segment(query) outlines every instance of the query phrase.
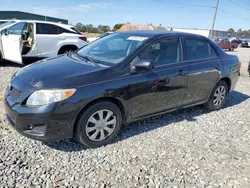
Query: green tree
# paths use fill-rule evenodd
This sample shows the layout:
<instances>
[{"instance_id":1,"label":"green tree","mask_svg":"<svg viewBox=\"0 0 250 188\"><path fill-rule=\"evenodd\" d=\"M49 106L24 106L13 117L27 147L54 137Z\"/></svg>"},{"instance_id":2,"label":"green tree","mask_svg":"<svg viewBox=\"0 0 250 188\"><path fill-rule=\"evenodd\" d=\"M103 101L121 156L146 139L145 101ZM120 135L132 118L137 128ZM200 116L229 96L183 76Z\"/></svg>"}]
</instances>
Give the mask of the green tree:
<instances>
[{"instance_id":1,"label":"green tree","mask_svg":"<svg viewBox=\"0 0 250 188\"><path fill-rule=\"evenodd\" d=\"M244 30L243 33L245 35L249 34L248 30Z\"/></svg>"},{"instance_id":2,"label":"green tree","mask_svg":"<svg viewBox=\"0 0 250 188\"><path fill-rule=\"evenodd\" d=\"M238 33L242 33L242 29L238 29Z\"/></svg>"},{"instance_id":3,"label":"green tree","mask_svg":"<svg viewBox=\"0 0 250 188\"><path fill-rule=\"evenodd\" d=\"M82 32L82 28L83 24L81 23L77 23L75 26L75 27L78 31Z\"/></svg>"},{"instance_id":4,"label":"green tree","mask_svg":"<svg viewBox=\"0 0 250 188\"><path fill-rule=\"evenodd\" d=\"M233 33L235 31L233 30L235 29L232 28L228 29L229 34L230 33Z\"/></svg>"},{"instance_id":5,"label":"green tree","mask_svg":"<svg viewBox=\"0 0 250 188\"><path fill-rule=\"evenodd\" d=\"M116 24L115 24L113 28L113 31L116 31L120 29L124 24L120 23Z\"/></svg>"}]
</instances>

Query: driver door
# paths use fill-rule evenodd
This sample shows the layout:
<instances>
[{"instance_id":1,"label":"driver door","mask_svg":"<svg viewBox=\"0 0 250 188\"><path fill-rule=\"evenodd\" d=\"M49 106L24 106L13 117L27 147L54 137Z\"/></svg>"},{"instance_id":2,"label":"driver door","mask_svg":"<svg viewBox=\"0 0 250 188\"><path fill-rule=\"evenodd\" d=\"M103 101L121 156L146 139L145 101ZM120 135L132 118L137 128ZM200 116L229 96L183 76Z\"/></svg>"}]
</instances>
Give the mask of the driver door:
<instances>
[{"instance_id":1,"label":"driver door","mask_svg":"<svg viewBox=\"0 0 250 188\"><path fill-rule=\"evenodd\" d=\"M2 47L3 55L2 53L3 59L4 59L18 63L22 64L22 58L21 54L22 48L22 34L24 27L26 23L24 22L20 22L16 24L7 29L7 31L2 34L1 39L2 43Z\"/></svg>"}]
</instances>

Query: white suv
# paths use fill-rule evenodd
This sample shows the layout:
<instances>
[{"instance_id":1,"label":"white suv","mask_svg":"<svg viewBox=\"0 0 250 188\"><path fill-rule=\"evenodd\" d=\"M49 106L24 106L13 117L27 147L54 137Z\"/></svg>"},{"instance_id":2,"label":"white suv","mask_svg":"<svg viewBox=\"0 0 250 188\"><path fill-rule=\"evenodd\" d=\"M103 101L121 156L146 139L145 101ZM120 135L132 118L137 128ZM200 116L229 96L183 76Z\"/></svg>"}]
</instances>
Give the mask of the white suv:
<instances>
[{"instance_id":1,"label":"white suv","mask_svg":"<svg viewBox=\"0 0 250 188\"><path fill-rule=\"evenodd\" d=\"M1 36L0 34L0 58L6 59L18 63L22 63L23 59L34 58L39 59L56 56L65 52L75 50L87 44L87 38L85 37L71 26L59 23L47 22L43 21L13 20L0 25Z\"/></svg>"}]
</instances>

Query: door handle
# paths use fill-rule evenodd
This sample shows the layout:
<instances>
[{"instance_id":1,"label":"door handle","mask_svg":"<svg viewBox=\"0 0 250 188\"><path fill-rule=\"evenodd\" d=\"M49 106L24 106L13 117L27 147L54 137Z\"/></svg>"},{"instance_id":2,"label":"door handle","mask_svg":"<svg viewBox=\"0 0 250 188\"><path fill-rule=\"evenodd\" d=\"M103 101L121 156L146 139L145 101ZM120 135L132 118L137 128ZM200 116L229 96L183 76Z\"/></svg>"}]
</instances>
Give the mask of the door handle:
<instances>
[{"instance_id":1,"label":"door handle","mask_svg":"<svg viewBox=\"0 0 250 188\"><path fill-rule=\"evenodd\" d=\"M180 71L179 69L178 75L183 76L187 74L182 68Z\"/></svg>"}]
</instances>

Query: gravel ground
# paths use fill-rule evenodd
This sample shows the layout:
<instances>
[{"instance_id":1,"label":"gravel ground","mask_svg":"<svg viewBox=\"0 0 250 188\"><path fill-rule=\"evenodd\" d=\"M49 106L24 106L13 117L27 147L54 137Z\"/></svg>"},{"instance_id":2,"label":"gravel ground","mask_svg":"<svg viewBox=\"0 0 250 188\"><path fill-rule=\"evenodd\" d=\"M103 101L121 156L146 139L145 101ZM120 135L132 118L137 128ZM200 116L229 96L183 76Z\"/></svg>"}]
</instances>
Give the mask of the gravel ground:
<instances>
[{"instance_id":1,"label":"gravel ground","mask_svg":"<svg viewBox=\"0 0 250 188\"><path fill-rule=\"evenodd\" d=\"M207 113L200 107L194 107L150 118L132 124L125 128L113 144L96 149L87 149L73 141L64 141L45 144L23 137L10 127L4 117L3 101L0 97L0 187L99 187L200 187L250 187L250 117L248 113L250 105L250 86L247 71L247 63L250 59L250 49L240 49L231 53L239 55L242 65L242 74L235 91L229 95L226 107L219 111ZM11 63L2 63L0 69L0 91L1 97L12 74L21 68Z\"/></svg>"}]
</instances>

